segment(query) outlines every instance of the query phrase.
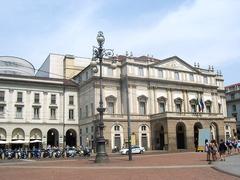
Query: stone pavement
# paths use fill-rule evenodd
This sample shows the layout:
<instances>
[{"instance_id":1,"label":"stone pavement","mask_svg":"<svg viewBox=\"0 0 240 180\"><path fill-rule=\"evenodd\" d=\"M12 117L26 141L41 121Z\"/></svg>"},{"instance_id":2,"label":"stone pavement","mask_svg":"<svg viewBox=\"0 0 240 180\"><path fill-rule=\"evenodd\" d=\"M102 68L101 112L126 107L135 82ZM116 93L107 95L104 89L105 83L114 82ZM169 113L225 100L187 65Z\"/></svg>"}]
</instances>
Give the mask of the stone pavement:
<instances>
[{"instance_id":1,"label":"stone pavement","mask_svg":"<svg viewBox=\"0 0 240 180\"><path fill-rule=\"evenodd\" d=\"M234 155L226 157L226 161L217 161L213 163L215 169L216 169L223 172L238 176L240 179L240 154L236 154L238 155Z\"/></svg>"},{"instance_id":2,"label":"stone pavement","mask_svg":"<svg viewBox=\"0 0 240 180\"><path fill-rule=\"evenodd\" d=\"M98 164L94 163L94 157L87 159L76 158L74 159L50 159L27 161L9 161L4 163L0 163L0 179L4 180L48 180L102 180L150 180L152 179L157 180L161 179L166 180L200 180L204 179L211 180L236 180L240 178L213 169L213 164L209 165L206 160L206 153L185 152L185 153L150 154L138 155L133 155L133 161L128 161L128 156L118 156L110 157L110 163Z\"/></svg>"}]
</instances>

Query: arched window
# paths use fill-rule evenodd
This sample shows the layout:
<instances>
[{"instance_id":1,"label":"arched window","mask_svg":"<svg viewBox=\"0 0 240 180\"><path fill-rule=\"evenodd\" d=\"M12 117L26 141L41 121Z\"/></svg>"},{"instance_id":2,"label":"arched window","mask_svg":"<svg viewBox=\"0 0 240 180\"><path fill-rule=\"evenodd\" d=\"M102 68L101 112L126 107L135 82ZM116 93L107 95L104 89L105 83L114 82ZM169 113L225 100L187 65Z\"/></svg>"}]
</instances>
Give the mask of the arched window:
<instances>
[{"instance_id":1,"label":"arched window","mask_svg":"<svg viewBox=\"0 0 240 180\"><path fill-rule=\"evenodd\" d=\"M167 99L164 97L162 96L157 99L159 108L159 113L161 113L165 112L166 102Z\"/></svg>"},{"instance_id":2,"label":"arched window","mask_svg":"<svg viewBox=\"0 0 240 180\"><path fill-rule=\"evenodd\" d=\"M139 114L142 115L146 115L146 107L147 99L149 99L145 96L143 95L138 97L139 105Z\"/></svg>"},{"instance_id":3,"label":"arched window","mask_svg":"<svg viewBox=\"0 0 240 180\"><path fill-rule=\"evenodd\" d=\"M111 96L106 97L107 107L107 112L110 114L114 114L115 112L116 97L115 97L111 95Z\"/></svg>"},{"instance_id":4,"label":"arched window","mask_svg":"<svg viewBox=\"0 0 240 180\"><path fill-rule=\"evenodd\" d=\"M180 98L177 98L174 100L175 104L176 112L177 112L181 113L182 111L182 101L184 101Z\"/></svg>"}]
</instances>

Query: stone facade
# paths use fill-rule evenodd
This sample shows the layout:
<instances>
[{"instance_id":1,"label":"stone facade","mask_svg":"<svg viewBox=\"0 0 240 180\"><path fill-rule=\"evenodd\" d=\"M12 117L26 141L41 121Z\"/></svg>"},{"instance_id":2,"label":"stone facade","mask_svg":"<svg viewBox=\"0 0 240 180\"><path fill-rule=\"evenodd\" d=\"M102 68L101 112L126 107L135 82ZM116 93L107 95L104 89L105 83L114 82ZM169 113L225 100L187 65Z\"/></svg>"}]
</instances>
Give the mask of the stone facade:
<instances>
[{"instance_id":1,"label":"stone facade","mask_svg":"<svg viewBox=\"0 0 240 180\"><path fill-rule=\"evenodd\" d=\"M76 84L69 80L46 78L38 78L30 76L8 75L1 74L0 77L0 107L1 111L0 114L0 146L4 146L9 145L15 147L30 146L34 145L38 147L41 142L44 148L48 145L57 146L73 145L75 146L79 145L78 98L78 88Z\"/></svg>"},{"instance_id":2,"label":"stone facade","mask_svg":"<svg viewBox=\"0 0 240 180\"><path fill-rule=\"evenodd\" d=\"M190 150L194 149L194 141L198 136L198 129L203 128L209 128L213 138L218 140L227 138L226 135L225 125L228 124L232 130L228 132L233 134L233 130L237 128L233 119L227 119L226 103L222 76L214 72L213 68L207 69L203 69L198 66L191 66L176 56L161 60L145 57L134 58L134 57L118 56L118 65L116 69L111 69L111 60L105 60L103 66L103 91L104 107L106 107L106 111L104 115L104 135L107 141L106 147L109 152L116 146L120 148L126 144L127 140L127 97L129 99L132 139L132 144L136 144L143 146L147 149L165 149L171 151L175 151L179 149L186 149ZM95 139L98 135L98 117L96 109L99 105L99 72L94 74L91 69L90 65L73 78L79 83L80 98L79 103L80 112L81 144L95 147ZM200 104L203 104L203 110L199 110ZM128 94L126 94L126 88L128 88Z\"/></svg>"},{"instance_id":3,"label":"stone facade","mask_svg":"<svg viewBox=\"0 0 240 180\"><path fill-rule=\"evenodd\" d=\"M226 95L227 111L227 115L236 119L237 131L237 133L235 130L235 134L236 132L238 136L238 140L240 137L240 85L239 83L237 84L230 85L226 87L225 86L226 93L225 91Z\"/></svg>"}]
</instances>

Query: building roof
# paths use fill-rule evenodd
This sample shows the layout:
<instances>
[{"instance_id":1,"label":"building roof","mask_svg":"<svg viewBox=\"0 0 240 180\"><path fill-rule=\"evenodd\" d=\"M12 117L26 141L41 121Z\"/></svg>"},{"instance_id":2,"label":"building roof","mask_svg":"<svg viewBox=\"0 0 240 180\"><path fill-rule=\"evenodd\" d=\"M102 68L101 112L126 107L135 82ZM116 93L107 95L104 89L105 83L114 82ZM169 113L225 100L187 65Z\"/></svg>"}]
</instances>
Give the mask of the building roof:
<instances>
[{"instance_id":1,"label":"building roof","mask_svg":"<svg viewBox=\"0 0 240 180\"><path fill-rule=\"evenodd\" d=\"M237 86L240 86L240 83L235 83L237 84L233 84L225 87L225 88L229 88Z\"/></svg>"}]
</instances>

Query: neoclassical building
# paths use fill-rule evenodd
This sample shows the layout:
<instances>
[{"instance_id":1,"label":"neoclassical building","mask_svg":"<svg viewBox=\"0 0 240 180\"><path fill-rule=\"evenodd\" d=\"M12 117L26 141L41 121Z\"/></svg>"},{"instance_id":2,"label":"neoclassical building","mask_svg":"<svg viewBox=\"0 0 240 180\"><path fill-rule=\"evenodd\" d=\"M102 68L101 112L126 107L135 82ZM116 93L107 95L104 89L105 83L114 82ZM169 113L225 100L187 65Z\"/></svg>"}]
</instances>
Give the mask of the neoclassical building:
<instances>
[{"instance_id":1,"label":"neoclassical building","mask_svg":"<svg viewBox=\"0 0 240 180\"><path fill-rule=\"evenodd\" d=\"M209 128L213 139L219 140L233 137L236 130L236 122L234 118L227 118L226 101L223 83L223 77L214 71L213 68L203 69L198 66L192 66L176 56L161 60L147 57L117 56L117 68L113 69L111 65L112 59L103 59L103 94L105 111L104 116L104 135L106 139L106 148L109 153L116 146L120 148L127 143L127 97L129 106L131 125L131 143L143 146L147 149L175 151L180 149L193 150L195 141L198 137L198 130L202 128ZM100 90L99 79L99 73L93 73L89 58L83 58L67 55L50 54L36 74L32 74L35 68L27 61L16 58L2 57L0 61L9 69L8 73L4 73L6 69L2 68L0 76L0 147L8 145L15 147L26 145L30 147L40 145L44 147L48 145L64 147L67 145L72 146L77 146L81 145L95 148L95 140L99 133L98 128L99 116L96 109L99 105L99 94ZM199 103L205 105L200 109ZM27 68L29 72L22 74Z\"/></svg>"},{"instance_id":2,"label":"neoclassical building","mask_svg":"<svg viewBox=\"0 0 240 180\"><path fill-rule=\"evenodd\" d=\"M240 112L239 114L240 106L240 92L239 94L240 87L240 83L236 83L225 87L226 100L227 106L227 115L230 117L234 117L236 119L237 131L233 132L238 135L238 140L240 137Z\"/></svg>"},{"instance_id":3,"label":"neoclassical building","mask_svg":"<svg viewBox=\"0 0 240 180\"><path fill-rule=\"evenodd\" d=\"M198 129L205 128L209 128L212 134L212 138L217 140L226 139L229 132L233 137L233 133L236 129L236 123L234 119L227 118L226 101L224 92L223 77L214 72L213 68L203 69L198 66L192 66L176 56L161 60L156 59L143 56L138 58L134 57L118 56L118 64L116 69L112 69L111 60L105 59L103 66L103 93L104 105L106 109L104 116L104 135L107 141L106 147L109 152L116 146L120 148L126 144L127 140L127 98L129 98L129 105L131 125L131 133L132 144L136 144L143 146L147 149L175 151L179 149L185 149L190 150L194 148L194 140L198 138ZM95 139L98 135L98 121L99 117L96 109L99 105L99 72L94 74L90 64L78 74L74 78L79 85L79 108L80 144L87 145L95 147ZM199 102L204 105L201 111L199 108ZM126 94L126 88L128 88L128 94Z\"/></svg>"},{"instance_id":4,"label":"neoclassical building","mask_svg":"<svg viewBox=\"0 0 240 180\"><path fill-rule=\"evenodd\" d=\"M47 145L63 147L65 145L75 146L79 145L79 130L78 107L78 88L77 84L70 80L47 78L43 78L31 76L14 75L6 74L0 74L0 147L11 146L12 148L16 148L26 146L42 146L45 148Z\"/></svg>"}]
</instances>

